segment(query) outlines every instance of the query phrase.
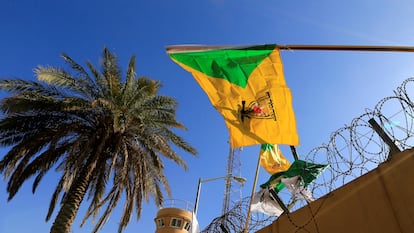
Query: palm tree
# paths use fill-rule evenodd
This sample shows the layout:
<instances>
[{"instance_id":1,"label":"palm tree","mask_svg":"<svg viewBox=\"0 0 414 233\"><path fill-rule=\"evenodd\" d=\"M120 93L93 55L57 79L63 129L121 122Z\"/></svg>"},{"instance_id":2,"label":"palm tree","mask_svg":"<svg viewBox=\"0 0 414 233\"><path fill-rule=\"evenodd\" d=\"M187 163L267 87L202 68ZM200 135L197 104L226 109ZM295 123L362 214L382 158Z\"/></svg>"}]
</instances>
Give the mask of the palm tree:
<instances>
[{"instance_id":1,"label":"palm tree","mask_svg":"<svg viewBox=\"0 0 414 233\"><path fill-rule=\"evenodd\" d=\"M137 77L135 71L135 56L131 57L124 80L121 76L121 70L117 63L117 56L104 47L99 71L89 62L87 62L88 71L65 54L61 55L70 67L69 71L60 68L40 66L34 70L38 81L31 81L20 79L0 79L0 90L11 92L11 96L2 99L0 106L3 115L0 121L0 145L10 148L0 162L0 172L7 180L8 201L12 199L26 180L33 176L33 193L48 170L55 169L62 175L52 196L46 220L49 220L58 201L60 208L51 228L52 233L68 233L85 196L90 202L81 226L91 217L98 220L93 232L97 232L102 227L121 198L125 196L123 211L117 232L122 232L129 222L134 209L139 220L143 201L149 202L151 197L159 207L162 203L164 190L170 196L170 188L164 173L163 158L171 160L183 168L187 169L185 161L174 150L179 149L196 156L196 150L172 130L177 129L185 129L184 125L178 122L175 116L177 103L173 98L157 94L161 83L144 77Z\"/></svg>"}]
</instances>

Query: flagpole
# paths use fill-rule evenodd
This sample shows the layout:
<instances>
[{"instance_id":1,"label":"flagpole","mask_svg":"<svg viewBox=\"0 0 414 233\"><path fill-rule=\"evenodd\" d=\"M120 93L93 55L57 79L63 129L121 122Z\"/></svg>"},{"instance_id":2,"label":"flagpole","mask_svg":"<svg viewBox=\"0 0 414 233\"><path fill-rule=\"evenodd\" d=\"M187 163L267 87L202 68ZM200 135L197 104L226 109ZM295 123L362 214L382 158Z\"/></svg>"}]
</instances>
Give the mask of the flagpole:
<instances>
[{"instance_id":1,"label":"flagpole","mask_svg":"<svg viewBox=\"0 0 414 233\"><path fill-rule=\"evenodd\" d=\"M275 46L281 50L308 50L331 51L354 51L377 52L414 52L414 46L387 46L357 45L286 45L276 44ZM167 46L166 49L168 53L184 52L199 51L203 50L220 49L239 49L254 46L256 45L194 45L175 45L171 46Z\"/></svg>"},{"instance_id":2,"label":"flagpole","mask_svg":"<svg viewBox=\"0 0 414 233\"><path fill-rule=\"evenodd\" d=\"M251 213L251 209L250 207L252 204L255 192L255 190L257 183L259 171L260 165L260 156L258 156L258 160L256 170L254 182L250 199L250 201L248 209L246 221L245 226L243 233L247 233L249 224L250 217Z\"/></svg>"},{"instance_id":3,"label":"flagpole","mask_svg":"<svg viewBox=\"0 0 414 233\"><path fill-rule=\"evenodd\" d=\"M378 46L358 45L277 45L277 47L281 50L311 50L334 51L356 51L377 52L414 52L414 46Z\"/></svg>"}]
</instances>

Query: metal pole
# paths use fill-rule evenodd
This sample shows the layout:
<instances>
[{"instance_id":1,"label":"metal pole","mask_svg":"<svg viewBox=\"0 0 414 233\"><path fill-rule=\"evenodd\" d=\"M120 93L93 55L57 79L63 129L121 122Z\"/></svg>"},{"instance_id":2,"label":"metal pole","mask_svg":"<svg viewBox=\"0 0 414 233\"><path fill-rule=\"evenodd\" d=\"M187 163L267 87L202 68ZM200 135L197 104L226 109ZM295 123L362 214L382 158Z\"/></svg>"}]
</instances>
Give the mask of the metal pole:
<instances>
[{"instance_id":1,"label":"metal pole","mask_svg":"<svg viewBox=\"0 0 414 233\"><path fill-rule=\"evenodd\" d=\"M257 184L258 177L260 166L260 156L258 156L259 158L257 164L255 176L254 182L250 199L250 203L249 203L247 215L246 220L245 227L243 233L247 233L248 232L248 228L250 219L251 211L250 207L252 204L254 197L255 192L255 188Z\"/></svg>"},{"instance_id":2,"label":"metal pole","mask_svg":"<svg viewBox=\"0 0 414 233\"><path fill-rule=\"evenodd\" d=\"M357 51L378 52L414 52L414 46L377 46L357 45L277 45L277 47L281 50L312 50L335 51Z\"/></svg>"},{"instance_id":3,"label":"metal pole","mask_svg":"<svg viewBox=\"0 0 414 233\"><path fill-rule=\"evenodd\" d=\"M395 144L391 139L386 133L375 120L376 119L372 118L368 121L370 123L373 128L387 145L389 146L390 150L389 154L387 159L389 159L396 153L402 152L401 151Z\"/></svg>"},{"instance_id":4,"label":"metal pole","mask_svg":"<svg viewBox=\"0 0 414 233\"><path fill-rule=\"evenodd\" d=\"M298 160L298 156L296 150L296 148L294 146L290 146L291 151L293 155L295 161Z\"/></svg>"},{"instance_id":5,"label":"metal pole","mask_svg":"<svg viewBox=\"0 0 414 233\"><path fill-rule=\"evenodd\" d=\"M358 45L280 45L276 44L277 48L281 50L308 50L331 51L355 51L378 52L414 52L414 46L380 46ZM234 49L250 47L254 45L220 45L216 46L204 45L175 45L173 46L167 46L166 48L167 52L173 53L176 52L181 52L200 51L210 49Z\"/></svg>"},{"instance_id":6,"label":"metal pole","mask_svg":"<svg viewBox=\"0 0 414 233\"><path fill-rule=\"evenodd\" d=\"M273 200L275 200L284 211L282 214L285 213L289 213L289 210L280 198L276 192L272 189L269 190L271 191L269 191L271 195L270 195Z\"/></svg>"},{"instance_id":7,"label":"metal pole","mask_svg":"<svg viewBox=\"0 0 414 233\"><path fill-rule=\"evenodd\" d=\"M201 178L199 178L197 190L195 202L194 211L193 209L194 215L197 215L198 207L199 198L201 189L201 185L202 181Z\"/></svg>"},{"instance_id":8,"label":"metal pole","mask_svg":"<svg viewBox=\"0 0 414 233\"><path fill-rule=\"evenodd\" d=\"M225 183L224 196L222 206L222 215L226 215L224 214L228 211L230 204L230 197L232 186L233 175L232 173L233 171L234 151L230 146L230 148L227 160L227 165L226 172Z\"/></svg>"}]
</instances>

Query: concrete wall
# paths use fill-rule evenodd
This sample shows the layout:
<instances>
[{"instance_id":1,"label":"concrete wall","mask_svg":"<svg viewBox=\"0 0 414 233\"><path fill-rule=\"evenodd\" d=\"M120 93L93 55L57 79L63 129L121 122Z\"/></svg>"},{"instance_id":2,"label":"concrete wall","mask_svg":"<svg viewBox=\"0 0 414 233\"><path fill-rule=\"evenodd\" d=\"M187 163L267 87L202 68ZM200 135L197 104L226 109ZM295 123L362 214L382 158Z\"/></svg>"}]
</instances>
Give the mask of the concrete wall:
<instances>
[{"instance_id":1,"label":"concrete wall","mask_svg":"<svg viewBox=\"0 0 414 233\"><path fill-rule=\"evenodd\" d=\"M382 164L377 168L336 190L300 209L287 215L283 215L270 225L256 232L259 233L300 233L304 232L317 233L414 233L414 150L410 149L393 156L392 159Z\"/></svg>"}]
</instances>

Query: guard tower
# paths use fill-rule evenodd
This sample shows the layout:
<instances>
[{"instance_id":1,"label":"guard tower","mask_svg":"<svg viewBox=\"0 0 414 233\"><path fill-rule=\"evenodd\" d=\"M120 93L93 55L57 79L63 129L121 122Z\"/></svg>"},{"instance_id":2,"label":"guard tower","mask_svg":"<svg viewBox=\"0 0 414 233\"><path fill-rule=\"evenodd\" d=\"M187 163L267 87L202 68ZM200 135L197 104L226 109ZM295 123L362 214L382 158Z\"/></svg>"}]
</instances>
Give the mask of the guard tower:
<instances>
[{"instance_id":1,"label":"guard tower","mask_svg":"<svg viewBox=\"0 0 414 233\"><path fill-rule=\"evenodd\" d=\"M154 220L156 225L156 229L155 233L187 233L191 232L192 225L192 203L183 200L175 199L169 199L164 201L164 204L162 208L160 208L155 219Z\"/></svg>"}]
</instances>

